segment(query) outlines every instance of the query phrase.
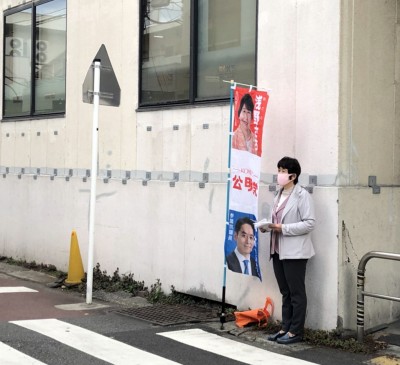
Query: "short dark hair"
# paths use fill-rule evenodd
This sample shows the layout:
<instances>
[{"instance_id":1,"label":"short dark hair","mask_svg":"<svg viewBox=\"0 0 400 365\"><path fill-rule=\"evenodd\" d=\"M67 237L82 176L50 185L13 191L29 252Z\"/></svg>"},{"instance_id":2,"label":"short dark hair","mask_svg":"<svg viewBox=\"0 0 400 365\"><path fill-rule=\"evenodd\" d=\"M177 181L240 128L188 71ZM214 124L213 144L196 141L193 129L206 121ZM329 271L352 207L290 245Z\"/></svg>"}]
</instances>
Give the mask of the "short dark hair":
<instances>
[{"instance_id":1,"label":"short dark hair","mask_svg":"<svg viewBox=\"0 0 400 365\"><path fill-rule=\"evenodd\" d=\"M253 235L255 231L254 224L254 223L250 218L246 217L242 217L236 221L235 228L235 233L239 233L239 232L241 228L244 224L248 224L252 227L253 233Z\"/></svg>"},{"instance_id":2,"label":"short dark hair","mask_svg":"<svg viewBox=\"0 0 400 365\"><path fill-rule=\"evenodd\" d=\"M254 104L251 95L247 93L242 97L238 111L238 116L240 116L240 114L244 105L246 105L246 107L249 111L253 112L254 108Z\"/></svg>"},{"instance_id":3,"label":"short dark hair","mask_svg":"<svg viewBox=\"0 0 400 365\"><path fill-rule=\"evenodd\" d=\"M285 156L277 163L277 168L287 169L289 174L296 174L296 177L294 181L294 185L298 183L298 179L301 173L301 167L297 159Z\"/></svg>"}]
</instances>

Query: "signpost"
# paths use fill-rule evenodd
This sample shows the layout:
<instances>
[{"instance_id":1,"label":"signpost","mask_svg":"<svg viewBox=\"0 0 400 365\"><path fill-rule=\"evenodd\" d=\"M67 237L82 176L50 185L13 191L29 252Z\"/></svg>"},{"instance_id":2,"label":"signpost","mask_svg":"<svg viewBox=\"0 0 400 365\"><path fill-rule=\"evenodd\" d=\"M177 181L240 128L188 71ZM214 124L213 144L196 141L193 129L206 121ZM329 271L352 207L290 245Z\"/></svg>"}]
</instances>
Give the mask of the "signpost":
<instances>
[{"instance_id":1,"label":"signpost","mask_svg":"<svg viewBox=\"0 0 400 365\"><path fill-rule=\"evenodd\" d=\"M93 280L93 262L94 240L95 216L96 194L96 188L98 169L98 129L99 105L114 106L118 107L120 103L120 88L104 45L102 45L99 50L93 62L88 71L82 86L82 90L83 94L82 98L83 102L93 104L92 150L91 177L90 205L89 220L89 235L88 254L87 281L86 304L92 304Z\"/></svg>"}]
</instances>

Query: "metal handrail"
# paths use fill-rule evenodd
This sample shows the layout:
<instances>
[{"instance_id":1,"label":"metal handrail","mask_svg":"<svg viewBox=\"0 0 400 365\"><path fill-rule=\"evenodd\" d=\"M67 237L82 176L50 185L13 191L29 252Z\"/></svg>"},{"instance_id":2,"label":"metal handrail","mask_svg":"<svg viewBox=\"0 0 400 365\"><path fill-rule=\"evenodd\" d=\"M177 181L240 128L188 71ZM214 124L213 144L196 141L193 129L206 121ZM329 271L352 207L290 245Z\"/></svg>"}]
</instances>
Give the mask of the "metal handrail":
<instances>
[{"instance_id":1,"label":"metal handrail","mask_svg":"<svg viewBox=\"0 0 400 365\"><path fill-rule=\"evenodd\" d=\"M367 292L364 291L365 272L365 268L368 261L373 258L377 258L400 261L400 254L383 252L377 251L370 251L363 256L360 261L358 266L357 277L357 338L358 342L362 342L364 339L364 297L367 296L400 302L400 298L373 293Z\"/></svg>"}]
</instances>

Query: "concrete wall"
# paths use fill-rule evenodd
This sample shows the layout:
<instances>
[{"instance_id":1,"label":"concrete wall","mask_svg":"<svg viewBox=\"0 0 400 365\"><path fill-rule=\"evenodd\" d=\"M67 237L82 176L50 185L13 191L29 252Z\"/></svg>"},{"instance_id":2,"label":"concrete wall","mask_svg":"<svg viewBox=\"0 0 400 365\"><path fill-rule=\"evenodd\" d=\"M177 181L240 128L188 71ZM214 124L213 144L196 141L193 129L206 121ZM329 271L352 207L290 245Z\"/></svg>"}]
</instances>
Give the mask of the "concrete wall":
<instances>
[{"instance_id":1,"label":"concrete wall","mask_svg":"<svg viewBox=\"0 0 400 365\"><path fill-rule=\"evenodd\" d=\"M223 183L207 183L203 189L196 182L177 182L174 188L166 181L149 181L145 187L141 180L129 181L124 185L119 179L111 179L106 183L99 179L97 194L95 236L94 263L99 262L102 269L111 273L118 267L121 273L133 272L136 280L144 280L148 286L160 279L167 292L172 284L177 290L220 301L222 292L224 224L226 189ZM70 178L43 176L8 174L0 179L0 200L9 204L9 209L0 209L0 251L2 255L55 265L62 270L68 271L70 236L72 229L77 231L79 245L85 269L87 271L89 201L90 182L77 177ZM318 226L315 233L315 246L317 254L308 264L307 285L310 303L307 325L316 328L334 328L336 324L336 308L337 296L334 288L337 282L337 269L335 261L330 258L337 256L336 235L335 225L330 224L337 218L337 206L328 203L337 199L332 189L316 188L314 194L318 217ZM227 302L246 308L260 306L267 295L272 297L276 306L276 318L280 318L280 296L272 271L272 265L268 260L268 236L262 236L260 242L260 256L263 282L227 271ZM263 203L261 209L269 210L273 197L267 186L263 184L261 195Z\"/></svg>"},{"instance_id":2,"label":"concrete wall","mask_svg":"<svg viewBox=\"0 0 400 365\"><path fill-rule=\"evenodd\" d=\"M338 279L337 264L338 242L337 220L338 214L336 177L338 166L338 110L339 87L338 82L339 66L340 2L336 1L277 1L259 2L259 12L258 68L259 84L272 90L267 113L264 152L265 157L262 162L262 170L266 173L276 173L276 163L284 155L297 156L302 166L301 184L309 184L309 175L317 175L319 185L325 186L314 190L313 196L315 201L318 223L313 236L317 255L309 261L307 277L307 288L309 300L307 325L316 328L336 328L338 299L337 284ZM267 284L272 291L278 318L280 315L280 298L272 272L268 272L272 281Z\"/></svg>"},{"instance_id":3,"label":"concrete wall","mask_svg":"<svg viewBox=\"0 0 400 365\"><path fill-rule=\"evenodd\" d=\"M398 239L400 232L399 223L400 215L399 204L400 192L398 188L382 188L380 194L372 194L372 188L354 187L339 190L339 204L341 208L339 215L339 225L341 225L339 262L340 304L338 313L341 322L347 327L356 322L357 290L356 292L358 263L364 254L370 251L382 251L392 253L399 253L399 243ZM398 277L400 262L373 258L367 263L365 277L365 291L395 297L400 297L400 287ZM365 328L371 328L383 324L392 322L400 317L400 303L367 297L365 297Z\"/></svg>"},{"instance_id":4,"label":"concrete wall","mask_svg":"<svg viewBox=\"0 0 400 365\"><path fill-rule=\"evenodd\" d=\"M399 92L399 73L400 57L399 34L399 2L394 0L390 1L343 1L341 31L341 70L340 74L341 96L341 111L339 140L340 146L340 183L344 185L368 185L368 176L373 175L377 176L378 184L391 185L400 185L400 152L399 139L400 135Z\"/></svg>"},{"instance_id":5,"label":"concrete wall","mask_svg":"<svg viewBox=\"0 0 400 365\"><path fill-rule=\"evenodd\" d=\"M118 266L121 273L132 272L137 280L144 280L149 286L159 279L167 291L172 284L178 290L216 300L221 300L223 274L229 113L229 103L138 112L138 50L139 30L137 26L138 2L129 0L114 1L100 0L68 0L67 101L65 118L1 123L0 174L0 254L52 264L67 270L71 229L76 229L85 268L87 259L89 183L82 180L91 162L92 105L82 103L82 83L93 59L101 45L105 45L121 88L121 104L119 108L100 106L99 135L99 158L100 176L98 181L94 261L111 274ZM370 120L379 136L374 149L367 140L372 136L363 123L369 114L363 111L365 87L355 81L362 80L367 72L355 62L360 52L367 52L356 41L364 41L361 22L357 34L354 19L370 19L362 12L356 11L364 2L320 0L259 1L258 40L258 86L271 90L265 125L259 210L261 218L269 213L273 196L269 189L277 162L284 155L297 156L302 166L301 184L309 186L309 175L317 176L318 184L312 192L317 214L317 226L313 234L316 256L309 261L306 280L309 302L306 326L328 330L340 326L354 328L354 271L346 264L349 242L342 230L342 224L349 232L357 257L349 258L355 266L365 247L363 242L374 226L355 212L360 207L364 213L390 199L385 190L378 197L365 187L354 195L354 186L365 185L369 174L378 175L378 182L392 184L397 175L398 105L389 113L389 103L380 109L379 123L383 120L385 133L381 135ZM275 318L280 318L280 296L268 257L268 235L260 238L260 258L263 282L227 271L227 302L242 308L262 306L268 294L275 303ZM382 25L382 38L393 35L393 8L399 4L395 1L377 2L370 0L370 13L392 16L392 31L381 20L374 30L377 34ZM393 204L391 216L383 215L377 222L395 247L397 217ZM377 76L371 85L386 96L391 94ZM16 0L1 1L2 9L22 3ZM382 64L397 66L399 52L396 44L396 61ZM385 320L395 316L396 310L384 314ZM392 102L399 99L391 84ZM206 172L208 179L203 188L199 185ZM123 184L126 171L133 177ZM75 175L66 180L69 169L73 169ZM169 184L179 172L179 182ZM368 94L366 105L372 103L372 94ZM391 189L392 199L398 199L396 191ZM111 179L106 178L107 169L113 173ZM33 177L39 167L41 176ZM57 167L58 177L51 177ZM392 181L386 174L392 170ZM387 247L381 242L378 249Z\"/></svg>"},{"instance_id":6,"label":"concrete wall","mask_svg":"<svg viewBox=\"0 0 400 365\"><path fill-rule=\"evenodd\" d=\"M339 161L338 181L342 187L339 192L339 274L339 321L346 327L353 327L356 322L356 274L359 260L368 251L400 252L398 228L399 224L398 204L400 179L400 146L399 142L400 132L399 76L400 58L400 27L399 23L400 1L342 1L340 86ZM367 291L399 297L400 292L393 273L398 272L400 263L373 259L367 266ZM395 302L366 298L365 328L374 327L398 318L400 311L400 305ZM372 189L367 187L369 176L376 176L378 186L382 185L380 194L373 194Z\"/></svg>"}]
</instances>

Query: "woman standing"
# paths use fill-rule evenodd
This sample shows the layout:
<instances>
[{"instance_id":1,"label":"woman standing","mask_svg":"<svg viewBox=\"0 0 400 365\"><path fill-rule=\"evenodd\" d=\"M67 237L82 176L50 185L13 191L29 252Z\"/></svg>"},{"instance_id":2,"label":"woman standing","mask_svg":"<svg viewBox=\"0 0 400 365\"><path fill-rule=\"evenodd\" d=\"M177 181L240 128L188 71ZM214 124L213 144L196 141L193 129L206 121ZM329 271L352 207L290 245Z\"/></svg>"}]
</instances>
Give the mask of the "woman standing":
<instances>
[{"instance_id":1,"label":"woman standing","mask_svg":"<svg viewBox=\"0 0 400 365\"><path fill-rule=\"evenodd\" d=\"M271 223L264 229L260 228L261 232L271 231L270 251L275 275L282 297L282 326L280 331L268 337L268 340L284 344L289 344L302 341L303 337L307 305L307 299L305 285L306 266L308 259L315 254L311 238L311 232L314 228L315 224L314 206L310 195L305 189L298 185L298 181L301 171L300 163L295 158L285 157L278 162L278 182L280 189L274 200Z\"/></svg>"}]
</instances>

